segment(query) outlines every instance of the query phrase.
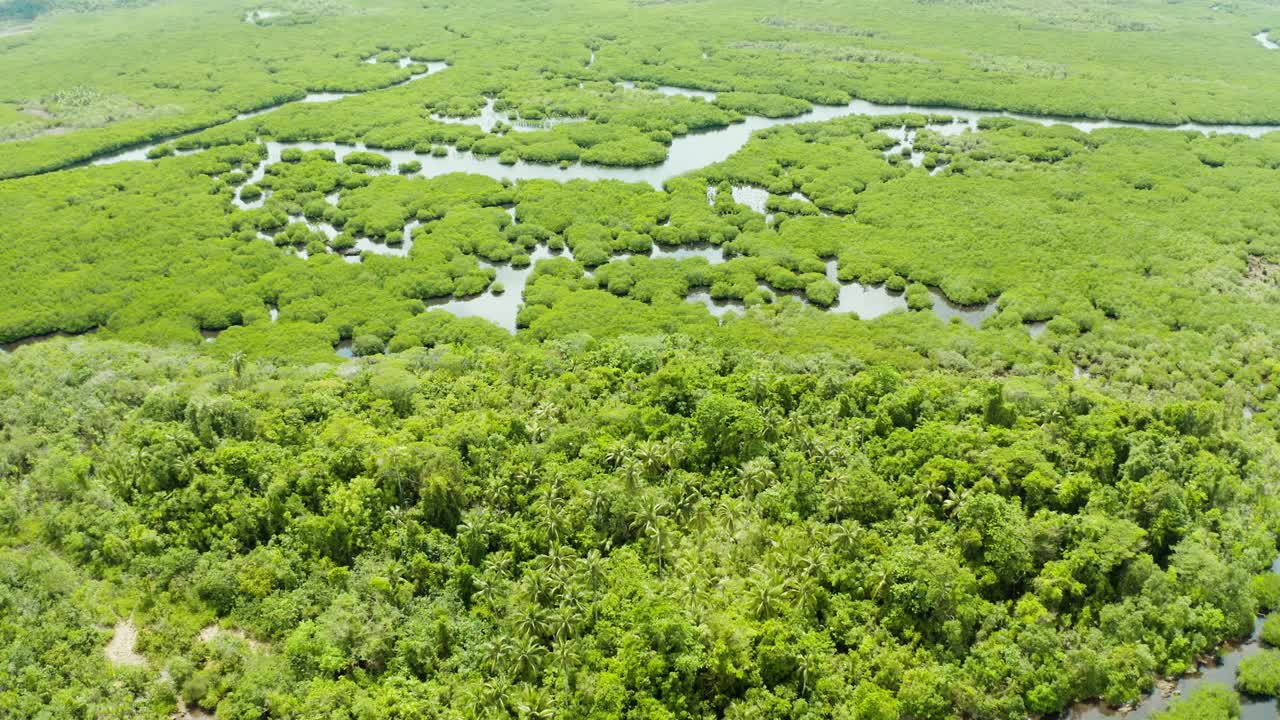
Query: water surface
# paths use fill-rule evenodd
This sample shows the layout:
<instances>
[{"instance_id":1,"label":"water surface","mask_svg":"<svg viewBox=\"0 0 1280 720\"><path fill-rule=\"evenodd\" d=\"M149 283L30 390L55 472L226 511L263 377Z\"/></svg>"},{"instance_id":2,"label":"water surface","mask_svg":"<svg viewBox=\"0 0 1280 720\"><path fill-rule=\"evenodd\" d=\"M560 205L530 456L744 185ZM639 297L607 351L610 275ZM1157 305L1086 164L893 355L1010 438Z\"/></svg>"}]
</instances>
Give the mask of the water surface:
<instances>
[{"instance_id":1,"label":"water surface","mask_svg":"<svg viewBox=\"0 0 1280 720\"><path fill-rule=\"evenodd\" d=\"M376 151L388 157L395 166L414 160L422 164L421 176L430 177L459 172L513 180L617 180L646 183L661 190L666 181L724 160L742 148L755 131L781 125L824 121L855 115L925 114L934 120L925 126L948 137L976 129L981 118L1007 117L1048 125L1062 123L1084 131L1121 127L1243 134L1254 138L1280 128L1273 125L1240 126L1188 123L1174 127L1132 122L1068 118L897 104L879 104L856 99L845 106L814 106L810 111L788 118L746 117L744 121L721 128L691 133L674 139L664 162L644 167L610 167L577 163L565 167L520 161L507 166L496 157L481 157L449 146L444 156L368 147L364 144L266 142L267 159L255 167L248 183L260 182L269 164L279 162L285 148L332 150L338 162L352 151ZM512 331L530 269L487 264L506 289L500 296L489 292L476 297L436 301L433 305L462 316L480 316ZM907 307L902 295L877 286L841 282L839 297L830 312L855 314L868 320ZM943 320L957 319L976 328L997 310L994 302L974 307L956 306L938 290L931 287L932 311ZM491 129L499 122L512 123L516 129L531 129L574 119L560 118L527 125L496 111L494 100L489 100L476 118L437 118L449 122L464 122ZM405 257L412 248L411 223L400 245L387 245L364 238L359 240L355 252L345 255L348 262L358 262L361 251ZM764 215L769 194L761 188L734 187L735 200ZM704 290L694 291L687 300L704 304L717 316L742 308L740 302L712 300ZM690 257L704 252L711 263L724 262L724 255L716 249L657 249L650 256ZM900 152L914 142L918 128L883 128L896 142L886 153ZM655 92L714 101L715 92L660 85ZM150 145L96 160L96 164L145 159ZM427 72L412 75L405 83L445 69L446 63L427 63ZM348 94L313 94L297 102L325 102ZM541 246L533 252L533 263L552 254ZM337 229L308 223L313 228L333 238ZM911 151L908 162L919 166L924 156ZM235 202L245 208L260 206L265 197L252 203ZM1028 330L1034 337L1044 331L1034 323ZM708 188L708 202L715 201L715 188ZM828 276L834 278L834 263L828 266ZM635 85L624 80L621 85L631 88ZM296 250L300 257L306 257L306 250ZM333 193L325 199L337 203Z\"/></svg>"},{"instance_id":2,"label":"water surface","mask_svg":"<svg viewBox=\"0 0 1280 720\"><path fill-rule=\"evenodd\" d=\"M654 92L671 97L681 97L698 98L713 103L717 97L716 93L702 90L665 85L660 85L651 89L645 88L638 88L635 82L626 80L617 83L618 86L627 89Z\"/></svg>"},{"instance_id":3,"label":"water surface","mask_svg":"<svg viewBox=\"0 0 1280 720\"><path fill-rule=\"evenodd\" d=\"M170 143L184 137L202 132L211 128L204 128L156 142L105 155L92 160L90 164L97 165L112 164L125 161L148 161L147 154L156 147ZM255 110L238 113L229 123L259 116L289 105L313 103L326 103L361 94L363 92L315 92L306 94L302 99L272 105ZM448 62L422 62L426 68L424 72L412 74L406 79L380 89L398 87L436 73L448 68ZM176 151L176 155L187 155L199 150ZM210 127L218 127L224 123Z\"/></svg>"},{"instance_id":4,"label":"water surface","mask_svg":"<svg viewBox=\"0 0 1280 720\"><path fill-rule=\"evenodd\" d=\"M539 260L562 256L573 257L569 251L554 251L542 244L529 253L531 263L525 267L516 267L508 263L492 263L478 259L480 266L494 270L494 284L501 284L504 290L501 294L489 290L479 295L466 298L446 298L426 301L429 307L445 310L459 317L481 317L513 333L516 331L516 317L523 303L523 293L535 266Z\"/></svg>"},{"instance_id":5,"label":"water surface","mask_svg":"<svg viewBox=\"0 0 1280 720\"><path fill-rule=\"evenodd\" d=\"M1173 684L1150 694L1135 707L1119 710L1103 707L1096 704L1083 704L1071 710L1066 716L1070 720L1104 720L1108 718L1122 718L1126 720L1141 720L1167 708L1172 702L1187 695L1207 683L1221 683L1233 688L1237 669L1243 660L1262 651L1260 632L1264 620L1260 616L1255 622L1253 633L1246 642L1225 646L1216 664L1199 668L1197 672L1179 679ZM1241 720L1275 720L1280 717L1280 707L1275 699L1259 698L1241 695ZM1280 573L1280 557L1272 564L1272 572Z\"/></svg>"},{"instance_id":6,"label":"water surface","mask_svg":"<svg viewBox=\"0 0 1280 720\"><path fill-rule=\"evenodd\" d=\"M496 110L496 99L488 97L486 103L478 116L466 117L455 117L432 113L430 117L439 122L455 124L465 124L475 126L488 133L501 123L506 125L516 132L528 132L549 129L561 124L585 122L586 118L553 117L537 120L530 120L517 117L513 118L510 113Z\"/></svg>"},{"instance_id":7,"label":"water surface","mask_svg":"<svg viewBox=\"0 0 1280 720\"><path fill-rule=\"evenodd\" d=\"M341 157L354 150L372 150L390 156L395 164L417 159L424 166L420 174L430 177L458 171L514 180L536 179L567 180L617 180L647 183L660 190L667 180L721 162L743 147L755 131L782 125L825 121L856 115L882 116L912 113L946 118L950 121L928 123L927 128L948 136L976 129L981 118L1006 117L1045 125L1066 124L1088 133L1103 128L1133 128L1243 134L1254 138L1280 129L1279 125L1214 125L1193 123L1171 126L1108 120L1094 120L900 104L879 104L857 99L845 106L814 106L810 111L789 118L746 117L744 121L721 128L694 132L673 139L666 160L646 167L613 167L575 163L563 169L558 165L519 161L510 165L501 163L497 157L482 157L450 147L443 157L404 151L381 150L361 144L339 145L332 143L293 143L289 147L330 147ZM500 118L490 101L477 117L463 119L437 118L449 122L463 122L491 128ZM145 159L153 144L97 159L96 164ZM714 92L662 86L655 91L664 94L714 99ZM569 117L520 124L516 129L535 129L559 122L575 121ZM321 102L349 95L340 93L314 94L298 102ZM406 83L446 68L447 63L428 63L428 71L410 77ZM882 131L902 136L897 148L914 136L914 131L887 129ZM280 143L267 143L275 148L272 159L278 162ZM919 164L924 158L913 153L910 163Z\"/></svg>"},{"instance_id":8,"label":"water surface","mask_svg":"<svg viewBox=\"0 0 1280 720\"><path fill-rule=\"evenodd\" d=\"M37 335L24 338L8 343L0 344L0 353L11 353L25 346L57 338L72 338L77 337L95 332L96 328L80 333L63 332L61 331Z\"/></svg>"}]
</instances>

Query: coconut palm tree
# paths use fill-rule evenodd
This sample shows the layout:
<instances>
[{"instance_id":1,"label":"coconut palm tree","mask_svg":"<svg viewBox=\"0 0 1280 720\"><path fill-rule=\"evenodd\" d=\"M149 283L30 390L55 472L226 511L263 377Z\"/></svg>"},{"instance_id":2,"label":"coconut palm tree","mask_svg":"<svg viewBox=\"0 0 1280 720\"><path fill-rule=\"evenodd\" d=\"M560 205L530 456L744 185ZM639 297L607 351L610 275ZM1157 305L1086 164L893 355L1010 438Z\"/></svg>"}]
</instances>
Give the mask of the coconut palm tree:
<instances>
[{"instance_id":1,"label":"coconut palm tree","mask_svg":"<svg viewBox=\"0 0 1280 720\"><path fill-rule=\"evenodd\" d=\"M874 601L879 600L892 584L893 578L894 577L886 562L879 562L867 573L868 587L871 587L870 598Z\"/></svg>"},{"instance_id":2,"label":"coconut palm tree","mask_svg":"<svg viewBox=\"0 0 1280 720\"><path fill-rule=\"evenodd\" d=\"M661 449L660 444L650 441L646 441L639 444L634 451L634 458L639 464L642 470L646 476L652 476L663 464Z\"/></svg>"},{"instance_id":3,"label":"coconut palm tree","mask_svg":"<svg viewBox=\"0 0 1280 720\"><path fill-rule=\"evenodd\" d=\"M530 684L522 684L515 703L515 708L521 720L548 720L555 717L556 712L549 699L545 690Z\"/></svg>"},{"instance_id":4,"label":"coconut palm tree","mask_svg":"<svg viewBox=\"0 0 1280 720\"><path fill-rule=\"evenodd\" d=\"M776 478L775 466L772 460L765 456L759 456L744 463L739 472L739 477L743 495L749 499L753 499L756 494L774 482Z\"/></svg>"},{"instance_id":5,"label":"coconut palm tree","mask_svg":"<svg viewBox=\"0 0 1280 720\"><path fill-rule=\"evenodd\" d=\"M685 456L685 451L683 443L676 438L670 436L661 441L660 451L662 459L666 466L670 469L677 469L683 461Z\"/></svg>"},{"instance_id":6,"label":"coconut palm tree","mask_svg":"<svg viewBox=\"0 0 1280 720\"><path fill-rule=\"evenodd\" d=\"M628 495L635 495L639 489L639 481L644 475L644 468L640 461L633 457L628 457L623 463L620 469L624 480L624 486Z\"/></svg>"},{"instance_id":7,"label":"coconut palm tree","mask_svg":"<svg viewBox=\"0 0 1280 720\"><path fill-rule=\"evenodd\" d=\"M609 500L608 493L602 489L595 490L585 490L583 494L587 502L587 507L592 518L593 524L597 529L601 529L604 524L609 505Z\"/></svg>"},{"instance_id":8,"label":"coconut palm tree","mask_svg":"<svg viewBox=\"0 0 1280 720\"><path fill-rule=\"evenodd\" d=\"M513 643L510 655L514 668L514 676L522 679L535 677L541 666L542 660L546 653L546 649L531 636L524 635Z\"/></svg>"},{"instance_id":9,"label":"coconut palm tree","mask_svg":"<svg viewBox=\"0 0 1280 720\"><path fill-rule=\"evenodd\" d=\"M656 498L650 498L649 502L643 504L633 517L631 528L638 534L645 534L658 523L662 516L663 511L668 507L666 502Z\"/></svg>"},{"instance_id":10,"label":"coconut palm tree","mask_svg":"<svg viewBox=\"0 0 1280 720\"><path fill-rule=\"evenodd\" d=\"M514 558L509 550L500 550L488 556L485 560L485 564L488 572L496 577L509 578L512 576L514 568Z\"/></svg>"},{"instance_id":11,"label":"coconut palm tree","mask_svg":"<svg viewBox=\"0 0 1280 720\"><path fill-rule=\"evenodd\" d=\"M828 536L830 544L840 553L847 556L853 551L862 534L862 527L855 522L846 521L829 527Z\"/></svg>"},{"instance_id":12,"label":"coconut palm tree","mask_svg":"<svg viewBox=\"0 0 1280 720\"><path fill-rule=\"evenodd\" d=\"M657 560L659 575L663 574L665 569L665 558L669 551L672 541L672 533L669 521L665 518L659 518L654 525L648 527L647 532L653 544L653 550Z\"/></svg>"},{"instance_id":13,"label":"coconut palm tree","mask_svg":"<svg viewBox=\"0 0 1280 720\"><path fill-rule=\"evenodd\" d=\"M958 491L954 488L948 488L946 500L943 501L942 506L949 516L953 516L959 511L962 506L972 498L973 494L972 489L965 488Z\"/></svg>"},{"instance_id":14,"label":"coconut palm tree","mask_svg":"<svg viewBox=\"0 0 1280 720\"><path fill-rule=\"evenodd\" d=\"M533 466L525 461L515 467L510 474L511 480L521 486L527 488L532 486L536 481L536 477Z\"/></svg>"},{"instance_id":15,"label":"coconut palm tree","mask_svg":"<svg viewBox=\"0 0 1280 720\"><path fill-rule=\"evenodd\" d=\"M720 525L724 530L728 539L736 543L746 523L747 509L746 502L741 498L725 497L717 507L717 515L720 520Z\"/></svg>"},{"instance_id":16,"label":"coconut palm tree","mask_svg":"<svg viewBox=\"0 0 1280 720\"><path fill-rule=\"evenodd\" d=\"M537 558L544 571L550 576L564 573L568 568L572 560L572 556L571 551L567 552L561 545L553 544L545 554L541 555Z\"/></svg>"},{"instance_id":17,"label":"coconut palm tree","mask_svg":"<svg viewBox=\"0 0 1280 720\"><path fill-rule=\"evenodd\" d=\"M803 577L790 579L783 588L793 600L796 607L803 609L806 614L810 615L814 612L819 590L819 583L812 578Z\"/></svg>"},{"instance_id":18,"label":"coconut palm tree","mask_svg":"<svg viewBox=\"0 0 1280 720\"><path fill-rule=\"evenodd\" d=\"M505 675L500 674L487 680L483 685L480 694L484 703L482 711L486 717L506 717L511 709L508 697L510 689L510 682Z\"/></svg>"},{"instance_id":19,"label":"coconut palm tree","mask_svg":"<svg viewBox=\"0 0 1280 720\"><path fill-rule=\"evenodd\" d=\"M800 674L802 684L800 691L801 698L806 696L810 673L816 668L817 660L811 652L803 651L797 655L797 668Z\"/></svg>"},{"instance_id":20,"label":"coconut palm tree","mask_svg":"<svg viewBox=\"0 0 1280 720\"><path fill-rule=\"evenodd\" d=\"M491 611L496 611L497 607L498 593L499 582L481 575L475 579L475 594L480 596Z\"/></svg>"},{"instance_id":21,"label":"coconut palm tree","mask_svg":"<svg viewBox=\"0 0 1280 720\"><path fill-rule=\"evenodd\" d=\"M815 441L812 445L808 456L810 461L824 472L829 472L839 464L843 455L842 451L835 443L823 441Z\"/></svg>"},{"instance_id":22,"label":"coconut palm tree","mask_svg":"<svg viewBox=\"0 0 1280 720\"><path fill-rule=\"evenodd\" d=\"M411 482L412 469L410 465L410 458L408 450L403 445L393 444L382 450L375 459L375 464L379 481L385 486L395 488L395 496L399 501L408 500L404 492L405 485Z\"/></svg>"},{"instance_id":23,"label":"coconut palm tree","mask_svg":"<svg viewBox=\"0 0 1280 720\"><path fill-rule=\"evenodd\" d=\"M570 638L576 637L581 618L580 613L569 604L565 604L550 613L548 617L548 623L553 637L560 641Z\"/></svg>"},{"instance_id":24,"label":"coconut palm tree","mask_svg":"<svg viewBox=\"0 0 1280 720\"><path fill-rule=\"evenodd\" d=\"M515 612L514 619L514 625L517 631L527 638L541 636L546 626L542 608L535 604L527 604Z\"/></svg>"},{"instance_id":25,"label":"coconut palm tree","mask_svg":"<svg viewBox=\"0 0 1280 720\"><path fill-rule=\"evenodd\" d=\"M538 525L541 531L542 536L554 547L560 543L562 536L563 518L561 513L555 508L551 506L547 506L538 518Z\"/></svg>"},{"instance_id":26,"label":"coconut palm tree","mask_svg":"<svg viewBox=\"0 0 1280 720\"><path fill-rule=\"evenodd\" d=\"M758 620L766 620L774 616L778 612L784 591L784 582L771 572L756 569L753 573L749 582L748 590L752 608Z\"/></svg>"},{"instance_id":27,"label":"coconut palm tree","mask_svg":"<svg viewBox=\"0 0 1280 720\"><path fill-rule=\"evenodd\" d=\"M558 640L553 646L551 653L551 659L562 675L564 682L564 691L567 698L572 691L576 670L581 661L581 654L578 649L578 640Z\"/></svg>"},{"instance_id":28,"label":"coconut palm tree","mask_svg":"<svg viewBox=\"0 0 1280 720\"><path fill-rule=\"evenodd\" d=\"M506 667L508 657L512 650L512 643L509 637L503 637L486 642L482 647L484 659L491 672L497 673Z\"/></svg>"},{"instance_id":29,"label":"coconut palm tree","mask_svg":"<svg viewBox=\"0 0 1280 720\"><path fill-rule=\"evenodd\" d=\"M927 530L929 519L924 512L917 511L908 514L903 521L904 528L912 537L918 541Z\"/></svg>"},{"instance_id":30,"label":"coconut palm tree","mask_svg":"<svg viewBox=\"0 0 1280 720\"><path fill-rule=\"evenodd\" d=\"M184 482L189 483L194 479L199 470L199 462L196 456L191 454L183 454L177 461L176 467L178 475Z\"/></svg>"},{"instance_id":31,"label":"coconut palm tree","mask_svg":"<svg viewBox=\"0 0 1280 720\"><path fill-rule=\"evenodd\" d=\"M947 497L948 487L941 482L933 481L925 484L920 493L920 500L927 506L941 506Z\"/></svg>"},{"instance_id":32,"label":"coconut palm tree","mask_svg":"<svg viewBox=\"0 0 1280 720\"><path fill-rule=\"evenodd\" d=\"M559 420L562 416L560 409L553 403L547 401L543 401L536 406L531 412L531 416L537 419L551 421Z\"/></svg>"},{"instance_id":33,"label":"coconut palm tree","mask_svg":"<svg viewBox=\"0 0 1280 720\"><path fill-rule=\"evenodd\" d=\"M236 351L229 357L229 363L234 377L238 380L242 378L242 374L247 361L245 353L241 351Z\"/></svg>"},{"instance_id":34,"label":"coconut palm tree","mask_svg":"<svg viewBox=\"0 0 1280 720\"><path fill-rule=\"evenodd\" d=\"M597 618L599 595L600 591L604 584L606 577L606 569L602 554L596 549L591 549L579 563L579 571L584 579L591 593L592 619L593 623Z\"/></svg>"},{"instance_id":35,"label":"coconut palm tree","mask_svg":"<svg viewBox=\"0 0 1280 720\"><path fill-rule=\"evenodd\" d=\"M536 442L541 442L545 437L547 430L546 424L544 420L537 418L531 418L525 423L526 431L531 438Z\"/></svg>"},{"instance_id":36,"label":"coconut palm tree","mask_svg":"<svg viewBox=\"0 0 1280 720\"><path fill-rule=\"evenodd\" d=\"M704 580L695 573L685 574L685 582L681 584L679 591L679 598L683 606L693 611L696 620L700 623L704 621L705 615L706 602L709 596L709 592L705 586Z\"/></svg>"},{"instance_id":37,"label":"coconut palm tree","mask_svg":"<svg viewBox=\"0 0 1280 720\"><path fill-rule=\"evenodd\" d=\"M472 565L477 565L487 549L487 517L480 513L470 510L465 513L462 522L457 526L456 533L460 547Z\"/></svg>"},{"instance_id":38,"label":"coconut palm tree","mask_svg":"<svg viewBox=\"0 0 1280 720\"><path fill-rule=\"evenodd\" d=\"M616 468L621 467L625 462L631 458L632 452L629 443L623 440L619 440L611 445L605 456L605 460L611 465Z\"/></svg>"}]
</instances>

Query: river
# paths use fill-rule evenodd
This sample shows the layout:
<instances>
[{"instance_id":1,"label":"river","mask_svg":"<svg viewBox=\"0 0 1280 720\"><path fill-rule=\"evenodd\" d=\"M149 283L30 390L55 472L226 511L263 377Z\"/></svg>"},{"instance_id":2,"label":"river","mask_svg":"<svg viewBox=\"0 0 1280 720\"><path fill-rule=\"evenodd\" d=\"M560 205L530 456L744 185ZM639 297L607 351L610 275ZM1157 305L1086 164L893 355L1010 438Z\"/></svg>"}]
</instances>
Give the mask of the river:
<instances>
[{"instance_id":1,"label":"river","mask_svg":"<svg viewBox=\"0 0 1280 720\"><path fill-rule=\"evenodd\" d=\"M968 110L963 108L881 104L856 99L847 105L817 106L799 115L783 118L748 117L742 122L711 130L695 132L674 138L664 162L642 167L615 167L575 163L563 168L558 165L520 161L509 165L501 163L497 157L484 157L450 148L447 155L439 157L402 150L384 150L359 143L350 146L334 143L267 143L271 162L277 162L284 147L332 148L340 160L347 152L371 150L390 156L395 165L415 159L423 165L420 175L429 177L455 172L471 173L514 180L537 179L565 180L617 180L647 183L660 190L667 180L727 159L744 146L753 132L774 126L826 121L856 115L881 116L907 114L950 117L951 122L929 124L928 128L950 136L975 128L983 118L1006 117L1045 125L1066 124L1085 132L1109 128L1129 128L1235 134L1255 137L1280 130L1280 125L1248 125L1185 123L1174 127L1145 123L1027 115L1016 113ZM562 118L526 123L496 112L491 99L477 118L435 118L443 122L464 122L489 130L498 122L508 122L516 130L533 130L579 119ZM172 139L97 158L93 164L146 160L147 153L156 146L174 141ZM713 102L715 94L707 91L662 85L651 91L631 89L635 92L654 92L669 96L685 96ZM354 94L316 93L294 103L327 102ZM445 70L446 63L429 63L427 72L415 74L399 85ZM255 116L282 106L237 115L237 119ZM634 88L624 81L623 88Z\"/></svg>"},{"instance_id":2,"label":"river","mask_svg":"<svg viewBox=\"0 0 1280 720\"><path fill-rule=\"evenodd\" d=\"M1070 720L1106 720L1110 719L1143 720L1166 708L1180 697L1184 697L1205 684L1216 683L1234 686L1237 668L1244 659L1260 652L1262 648L1259 636L1264 618L1256 619L1253 633L1247 641L1225 647L1216 665L1200 668L1196 674L1181 678L1171 688L1155 691L1136 706L1125 710L1116 710L1093 704L1082 704L1065 715ZM1275 699L1252 697L1241 695L1241 720L1277 720L1280 716L1280 707ZM1272 565L1272 572L1280 573L1280 557Z\"/></svg>"},{"instance_id":3,"label":"river","mask_svg":"<svg viewBox=\"0 0 1280 720\"><path fill-rule=\"evenodd\" d=\"M443 298L427 301L429 307L446 310L460 317L481 317L511 332L516 332L516 318L522 303L524 290L538 261L555 257L574 258L571 249L553 250L543 243L530 252L531 263L523 268L504 263L491 263L478 259L480 266L494 270L494 283L502 285L503 293L489 291L465 298ZM826 311L834 313L856 313L861 319L870 320L890 312L908 310L903 293L890 291L882 285L865 285L855 282L842 282L838 279L836 260L827 260L825 276L840 287L837 301ZM682 260L701 257L713 266L730 260L722 248L710 245L666 247L655 243L648 253L619 253L611 256L609 262L620 262L634 258ZM994 301L978 306L960 306L950 302L940 290L930 287L933 313L944 321L957 318L975 328L998 309ZM722 318L733 312L742 313L747 309L741 301L712 298L705 288L695 288L685 300L706 306L713 315ZM357 245L357 250L392 256L405 256L412 245L411 230L407 229L401 244L391 246L366 240ZM807 303L802 293L780 292L761 282L759 287L778 297L789 295ZM358 260L358 256L348 255L347 260ZM588 268L586 273L593 274L594 268ZM310 224L313 229L325 229Z\"/></svg>"},{"instance_id":4,"label":"river","mask_svg":"<svg viewBox=\"0 0 1280 720\"><path fill-rule=\"evenodd\" d=\"M297 100L281 103L254 110L239 113L229 121L175 136L153 143L140 145L92 159L89 164L102 165L126 161L147 161L149 152L159 146L171 143L179 139L200 133L212 128L238 121L260 116L289 105L331 102L365 93L359 92L313 92ZM408 78L380 89L387 89L401 86L439 72L449 67L447 62L432 61L419 64L426 68L423 72L409 74ZM410 58L403 58L396 64L401 68L409 67L412 62ZM178 151L179 155L192 154L200 150Z\"/></svg>"},{"instance_id":5,"label":"river","mask_svg":"<svg viewBox=\"0 0 1280 720\"><path fill-rule=\"evenodd\" d=\"M970 110L964 108L882 104L857 99L845 105L817 106L802 114L785 118L746 117L744 121L721 128L675 137L664 162L644 167L613 167L575 163L566 167L520 161L503 165L497 157L484 157L450 147L443 156L369 147L364 144L265 142L269 156L252 171L248 184L261 180L268 165L280 161L282 152L287 148L332 150L339 161L353 151L375 151L389 157L394 167L412 161L422 164L417 176L432 177L450 173L468 173L515 180L615 180L644 183L661 190L668 180L725 160L743 147L755 131L781 125L827 121L855 115L884 116L916 113L945 121L927 123L927 128L949 136L976 129L983 118L1006 117L1048 125L1064 123L1085 132L1108 128L1132 128L1241 134L1254 137L1280 129L1274 125L1212 125L1188 123L1174 127L1132 122L1082 119ZM482 317L513 331L524 288L532 269L493 264L496 280L504 285L506 292L461 299L444 299L431 305L462 315ZM841 282L839 297L831 312L853 312L868 320L907 306L902 296L881 287ZM505 122L517 131L542 129L560 122L581 121L575 118L561 118L527 123L498 111L492 98L474 118L435 118L443 122L464 122L488 129ZM933 312L946 321L953 317L976 327L996 310L995 302L976 307L960 307L951 303L936 289L931 289ZM684 96L713 103L717 96L711 91L665 86L643 91L625 80L620 85L629 92L652 92L667 96ZM743 310L741 303L713 299L704 289L695 289L687 300L705 305L715 316ZM129 161L147 161L147 153L162 143L141 146L93 160L98 165ZM402 256L409 254L411 226L405 230L405 242L394 247L361 239L356 250ZM767 194L756 188L735 188L735 197L763 214ZM895 153L914 140L916 130L890 127L883 130L898 142L885 153ZM357 93L315 93L289 104L333 101ZM399 85L445 70L446 62L427 63L425 72L414 74ZM251 202L234 201L243 209L262 206L269 194ZM551 251L542 246L533 252L533 262L550 256ZM239 114L237 120L260 115L281 106ZM835 281L834 262L828 264L827 276ZM917 166L922 158L914 153L907 160ZM1037 338L1043 327L1033 325L1029 330ZM332 237L336 229L314 226ZM349 254L347 260L358 263L359 254ZM723 255L709 261L723 262Z\"/></svg>"}]
</instances>

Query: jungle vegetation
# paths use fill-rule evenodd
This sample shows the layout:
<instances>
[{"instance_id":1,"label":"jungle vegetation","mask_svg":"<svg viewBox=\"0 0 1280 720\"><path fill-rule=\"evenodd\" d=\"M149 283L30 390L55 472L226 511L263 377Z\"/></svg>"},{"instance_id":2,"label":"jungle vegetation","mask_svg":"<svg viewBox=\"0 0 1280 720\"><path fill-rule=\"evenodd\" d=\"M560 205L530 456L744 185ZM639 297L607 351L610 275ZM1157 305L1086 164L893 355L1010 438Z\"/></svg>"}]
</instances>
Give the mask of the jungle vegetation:
<instances>
[{"instance_id":1,"label":"jungle vegetation","mask_svg":"<svg viewBox=\"0 0 1280 720\"><path fill-rule=\"evenodd\" d=\"M0 1L0 39L0 298L0 512L0 718L168 718L181 709L223 718L530 718L931 720L1052 717L1079 701L1123 707L1262 627L1232 689L1211 684L1172 705L1160 718L1238 718L1241 698L1280 694L1278 389L1280 372L1280 137L1143 128L1083 130L995 116L967 129L937 110L776 125L756 132L728 158L655 182L508 178L517 166L631 168L661 164L700 134L858 100L1141 121L1280 124L1279 58L1250 37L1280 20L1269 2L812 2L615 0L437 3L347 0L104 2ZM903 307L872 318L834 309L851 289L885 294ZM456 304L501 301L513 320L501 327ZM460 156L491 161L489 175L433 171ZM972 324L932 312L941 301L986 312ZM128 149L132 160L93 164Z\"/></svg>"},{"instance_id":2,"label":"jungle vegetation","mask_svg":"<svg viewBox=\"0 0 1280 720\"><path fill-rule=\"evenodd\" d=\"M238 355L228 360L103 340L63 340L26 347L3 361L4 648L0 687L13 714L168 716L177 697L222 717L475 717L552 710L560 717L1024 717L1097 696L1116 704L1135 701L1159 674L1181 675L1223 638L1246 635L1261 604L1251 576L1267 571L1276 550L1275 442L1243 433L1213 401L1125 401L1066 378L976 378L939 370L907 372L832 355L764 355L748 347L718 348L678 335L594 339L580 335L545 343L442 344L347 367L279 365ZM135 622L145 665L113 667L99 651L117 617Z\"/></svg>"}]
</instances>

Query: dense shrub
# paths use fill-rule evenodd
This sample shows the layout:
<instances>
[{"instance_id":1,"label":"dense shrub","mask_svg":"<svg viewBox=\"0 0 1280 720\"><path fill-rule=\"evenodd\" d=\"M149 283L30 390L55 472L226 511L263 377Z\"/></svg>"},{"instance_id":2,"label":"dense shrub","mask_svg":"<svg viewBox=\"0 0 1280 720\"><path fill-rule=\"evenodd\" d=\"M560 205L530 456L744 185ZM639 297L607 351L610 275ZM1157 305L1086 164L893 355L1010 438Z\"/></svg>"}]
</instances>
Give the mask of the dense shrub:
<instances>
[{"instance_id":1,"label":"dense shrub","mask_svg":"<svg viewBox=\"0 0 1280 720\"><path fill-rule=\"evenodd\" d=\"M1152 720L1235 720L1240 717L1241 706L1240 699L1229 687L1219 684L1207 684L1187 696L1172 703L1168 709L1152 716Z\"/></svg>"},{"instance_id":2,"label":"dense shrub","mask_svg":"<svg viewBox=\"0 0 1280 720\"><path fill-rule=\"evenodd\" d=\"M364 151L353 151L344 156L343 163L348 165L382 169L389 168L391 164L390 159L386 156L377 153Z\"/></svg>"},{"instance_id":3,"label":"dense shrub","mask_svg":"<svg viewBox=\"0 0 1280 720\"><path fill-rule=\"evenodd\" d=\"M1241 661L1237 671L1236 687L1247 694L1272 697L1280 696L1280 650L1268 649Z\"/></svg>"}]
</instances>

